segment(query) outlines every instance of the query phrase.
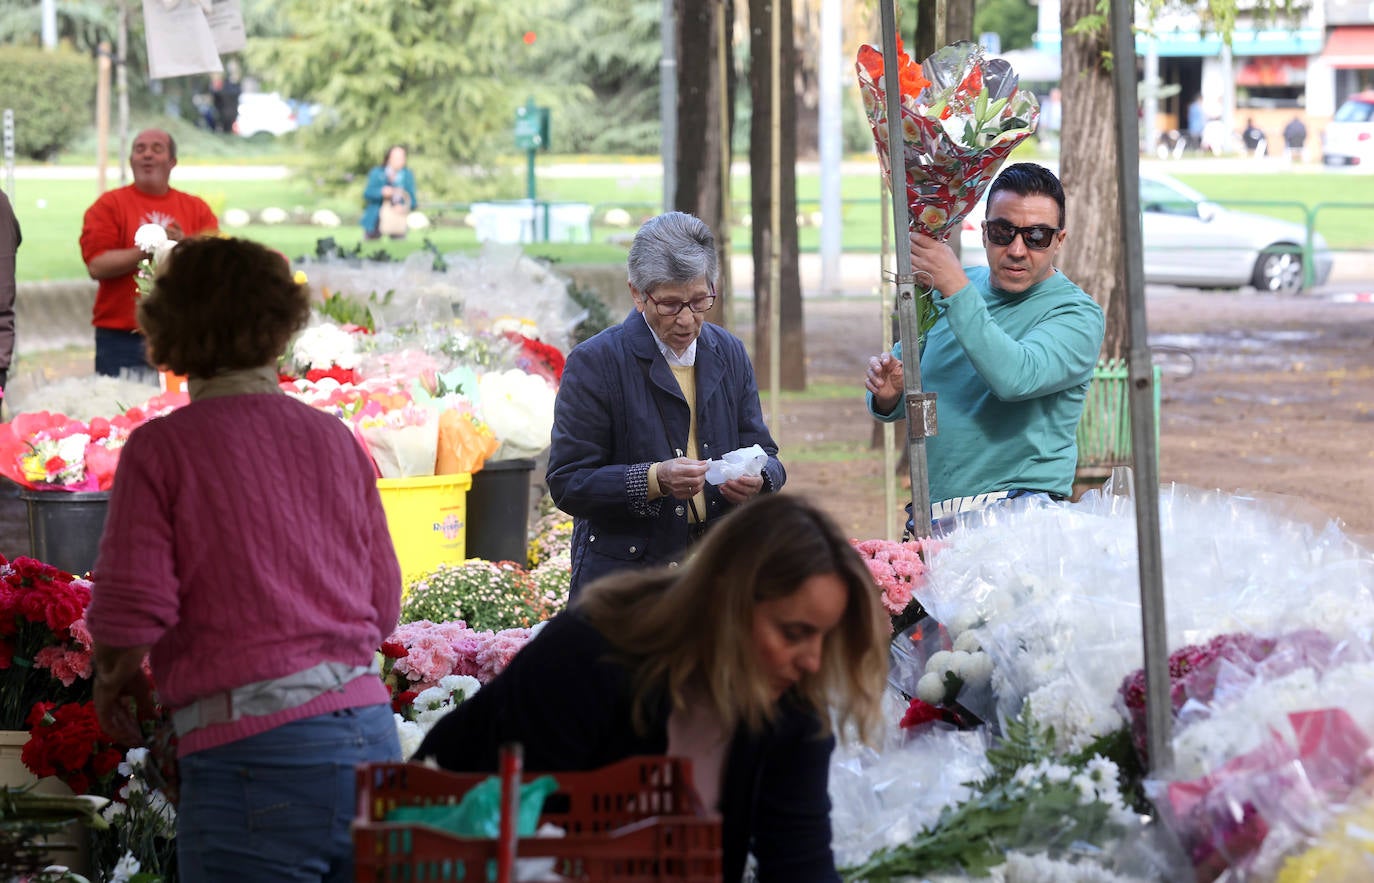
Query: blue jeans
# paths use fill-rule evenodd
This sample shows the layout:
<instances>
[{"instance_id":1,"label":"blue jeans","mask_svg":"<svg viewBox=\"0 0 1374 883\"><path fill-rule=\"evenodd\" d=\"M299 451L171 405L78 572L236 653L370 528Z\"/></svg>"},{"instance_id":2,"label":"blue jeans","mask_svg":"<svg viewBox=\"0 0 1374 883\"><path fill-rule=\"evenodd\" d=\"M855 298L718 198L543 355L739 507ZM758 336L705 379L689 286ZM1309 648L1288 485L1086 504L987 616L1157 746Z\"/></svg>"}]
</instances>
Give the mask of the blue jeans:
<instances>
[{"instance_id":1,"label":"blue jeans","mask_svg":"<svg viewBox=\"0 0 1374 883\"><path fill-rule=\"evenodd\" d=\"M155 379L155 372L147 361L144 336L137 332L95 327L95 369L97 374L118 377L123 369L128 369L135 379L146 381Z\"/></svg>"},{"instance_id":2,"label":"blue jeans","mask_svg":"<svg viewBox=\"0 0 1374 883\"><path fill-rule=\"evenodd\" d=\"M290 723L249 738L188 755L180 760L181 796L177 827L177 852L180 877L185 883L254 881L258 883L322 881L349 883L355 874L350 826L355 810L355 766L361 762L401 760L395 721L389 704L340 710Z\"/></svg>"}]
</instances>

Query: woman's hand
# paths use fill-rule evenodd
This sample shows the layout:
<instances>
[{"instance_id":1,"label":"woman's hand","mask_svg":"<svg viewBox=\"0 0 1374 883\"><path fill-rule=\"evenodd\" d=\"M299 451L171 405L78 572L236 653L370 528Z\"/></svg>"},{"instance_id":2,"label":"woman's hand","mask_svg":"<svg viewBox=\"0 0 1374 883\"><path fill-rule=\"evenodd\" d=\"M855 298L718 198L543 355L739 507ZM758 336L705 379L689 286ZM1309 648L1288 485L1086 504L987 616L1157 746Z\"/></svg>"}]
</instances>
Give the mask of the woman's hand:
<instances>
[{"instance_id":1,"label":"woman's hand","mask_svg":"<svg viewBox=\"0 0 1374 883\"><path fill-rule=\"evenodd\" d=\"M883 353L869 358L865 381L865 388L873 394L875 410L882 414L891 414L904 392L904 374L902 361L890 353Z\"/></svg>"},{"instance_id":2,"label":"woman's hand","mask_svg":"<svg viewBox=\"0 0 1374 883\"><path fill-rule=\"evenodd\" d=\"M659 462L657 473L657 479L660 489L665 495L680 499L690 499L703 490L707 465L705 461L683 457L679 457L672 460Z\"/></svg>"},{"instance_id":3,"label":"woman's hand","mask_svg":"<svg viewBox=\"0 0 1374 883\"><path fill-rule=\"evenodd\" d=\"M122 744L130 747L144 745L144 737L140 723L140 717L151 718L154 708L152 685L142 667L142 662L149 650L148 646L117 648L97 644L94 651L95 682L93 689L93 700L98 719L102 728Z\"/></svg>"},{"instance_id":4,"label":"woman's hand","mask_svg":"<svg viewBox=\"0 0 1374 883\"><path fill-rule=\"evenodd\" d=\"M394 188L390 185L384 185L381 189L381 194L384 199L388 198L392 195Z\"/></svg>"},{"instance_id":5,"label":"woman's hand","mask_svg":"<svg viewBox=\"0 0 1374 883\"><path fill-rule=\"evenodd\" d=\"M745 475L727 481L719 486L721 495L730 503L736 505L741 504L762 491L764 482L762 475L756 476Z\"/></svg>"}]
</instances>

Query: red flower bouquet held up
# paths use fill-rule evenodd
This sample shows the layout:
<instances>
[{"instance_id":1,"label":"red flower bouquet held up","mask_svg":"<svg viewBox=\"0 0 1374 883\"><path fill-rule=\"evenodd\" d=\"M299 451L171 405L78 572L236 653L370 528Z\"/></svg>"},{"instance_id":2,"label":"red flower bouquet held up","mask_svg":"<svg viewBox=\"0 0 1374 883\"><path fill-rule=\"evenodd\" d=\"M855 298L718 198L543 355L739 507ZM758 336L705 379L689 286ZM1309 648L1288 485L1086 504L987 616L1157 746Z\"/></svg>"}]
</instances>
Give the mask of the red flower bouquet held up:
<instances>
[{"instance_id":1,"label":"red flower bouquet held up","mask_svg":"<svg viewBox=\"0 0 1374 883\"><path fill-rule=\"evenodd\" d=\"M1007 61L985 58L981 45L963 41L939 49L918 66L906 54L898 40L898 81L901 103L902 154L906 164L905 185L911 228L944 242L976 204L1013 148L1035 130L1040 109L1033 93L1019 89L1019 79ZM886 64L880 49L867 44L859 49L856 65L860 87L885 179L890 181L894 164L888 137ZM936 319L928 291L920 300L920 329L922 337Z\"/></svg>"}]
</instances>

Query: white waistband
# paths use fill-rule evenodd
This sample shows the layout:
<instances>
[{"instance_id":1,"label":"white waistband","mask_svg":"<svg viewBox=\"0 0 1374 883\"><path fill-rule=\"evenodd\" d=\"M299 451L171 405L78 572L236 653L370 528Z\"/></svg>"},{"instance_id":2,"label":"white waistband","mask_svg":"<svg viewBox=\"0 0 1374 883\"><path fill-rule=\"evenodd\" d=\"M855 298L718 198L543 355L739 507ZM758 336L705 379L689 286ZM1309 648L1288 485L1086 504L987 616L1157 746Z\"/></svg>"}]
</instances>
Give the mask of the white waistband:
<instances>
[{"instance_id":1,"label":"white waistband","mask_svg":"<svg viewBox=\"0 0 1374 883\"><path fill-rule=\"evenodd\" d=\"M357 678L377 671L376 666L351 666L340 662L326 661L304 670L281 677L248 684L199 699L172 713L173 723L178 736L209 725L235 721L246 716L263 716L303 705L326 692L340 690Z\"/></svg>"}]
</instances>

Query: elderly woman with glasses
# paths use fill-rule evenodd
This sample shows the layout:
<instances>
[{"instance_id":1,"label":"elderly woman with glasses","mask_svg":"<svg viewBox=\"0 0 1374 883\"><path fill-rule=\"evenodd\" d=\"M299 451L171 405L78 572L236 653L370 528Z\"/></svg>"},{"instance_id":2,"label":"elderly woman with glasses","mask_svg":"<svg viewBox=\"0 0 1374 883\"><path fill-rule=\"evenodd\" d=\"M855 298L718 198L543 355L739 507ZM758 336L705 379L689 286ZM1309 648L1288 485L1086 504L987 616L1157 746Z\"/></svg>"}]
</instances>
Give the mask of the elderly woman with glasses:
<instances>
[{"instance_id":1,"label":"elderly woman with glasses","mask_svg":"<svg viewBox=\"0 0 1374 883\"><path fill-rule=\"evenodd\" d=\"M717 260L714 235L703 221L678 211L649 219L637 233L628 256L628 285L634 307L625 320L576 347L568 357L556 402L546 483L557 506L574 517L572 548L572 594L597 577L623 568L679 564L694 540L731 509L758 494L781 490L786 476L761 410L753 368L741 340L706 320L716 302ZM707 483L707 461L757 444L768 456L760 475L742 475L719 484Z\"/></svg>"}]
</instances>

